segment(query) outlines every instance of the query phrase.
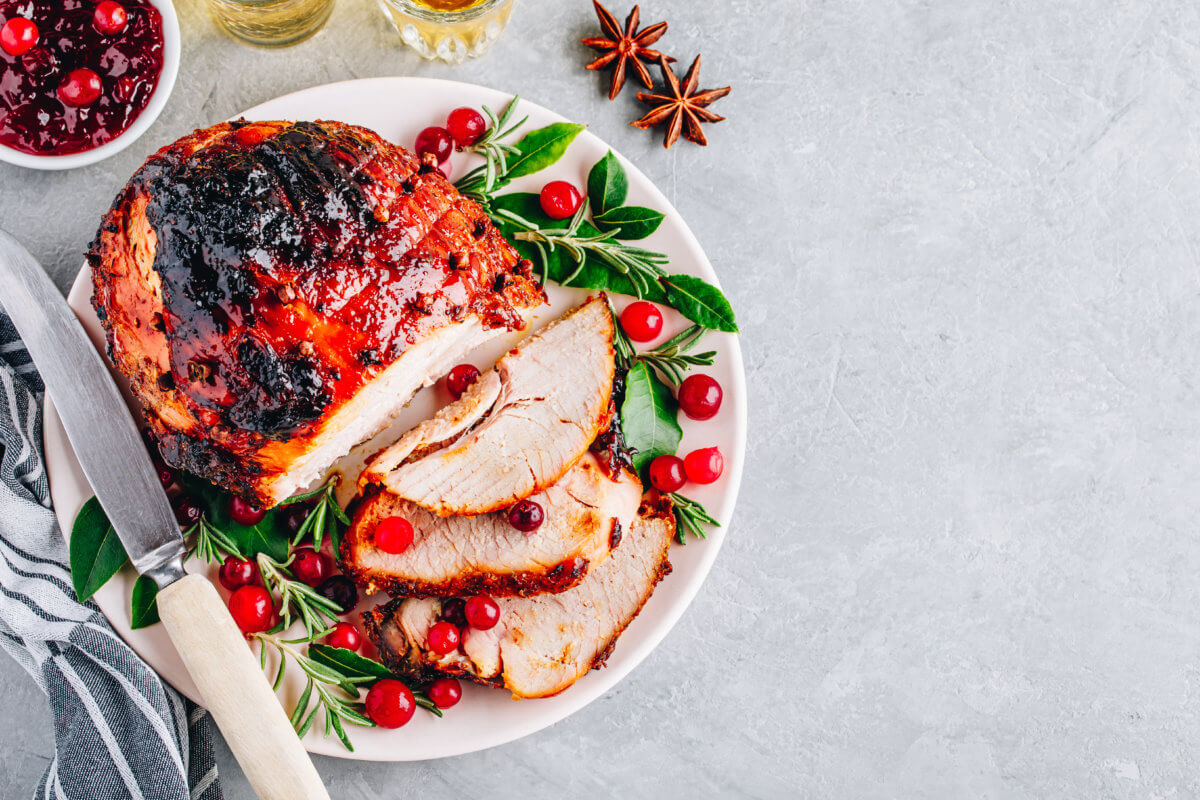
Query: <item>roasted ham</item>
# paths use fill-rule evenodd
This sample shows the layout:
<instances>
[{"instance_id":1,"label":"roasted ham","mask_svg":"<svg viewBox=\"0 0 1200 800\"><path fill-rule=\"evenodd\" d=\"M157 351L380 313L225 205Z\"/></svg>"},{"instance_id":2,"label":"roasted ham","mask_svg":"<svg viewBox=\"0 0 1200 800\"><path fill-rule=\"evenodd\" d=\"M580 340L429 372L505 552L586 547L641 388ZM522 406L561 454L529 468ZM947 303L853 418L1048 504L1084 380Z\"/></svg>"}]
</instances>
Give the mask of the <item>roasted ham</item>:
<instances>
[{"instance_id":1,"label":"roasted ham","mask_svg":"<svg viewBox=\"0 0 1200 800\"><path fill-rule=\"evenodd\" d=\"M469 350L498 333L522 328L528 311L545 300L528 267L475 203L459 195L435 167L366 129L335 122L238 122L200 130L155 153L117 196L88 254L94 283L93 303L106 331L110 359L129 380L165 460L270 507L322 476L336 459L383 428L417 389L441 376Z\"/></svg>"},{"instance_id":2,"label":"roasted ham","mask_svg":"<svg viewBox=\"0 0 1200 800\"><path fill-rule=\"evenodd\" d=\"M636 516L642 492L639 480L626 470L611 478L595 456L588 453L553 486L532 498L541 505L545 516L543 524L531 535L513 528L504 512L467 517L439 517L382 489L372 488L358 506L342 544L343 570L368 592L383 591L395 596L416 597L465 595L487 593L497 596L560 592L575 586L616 547ZM402 554L389 554L376 547L371 534L379 522L394 515L408 520L414 528L414 541Z\"/></svg>"},{"instance_id":3,"label":"roasted ham","mask_svg":"<svg viewBox=\"0 0 1200 800\"><path fill-rule=\"evenodd\" d=\"M614 370L613 323L606 298L601 295L565 315L502 357L491 372L483 374L471 391L436 418L414 429L370 463L360 482L381 484L392 494L441 516L482 514L505 508L549 487L573 466L611 421Z\"/></svg>"},{"instance_id":4,"label":"roasted ham","mask_svg":"<svg viewBox=\"0 0 1200 800\"><path fill-rule=\"evenodd\" d=\"M425 678L441 675L464 676L477 682L506 688L519 698L547 697L565 690L591 669L603 665L619 637L647 601L660 579L670 571L668 552L676 524L666 502L654 507L644 507L616 550L575 588L556 594L495 599L500 608L500 622L490 630L467 629L459 649L441 657L428 649L427 631L441 616L442 599L399 599L364 614L367 631L385 663L396 672Z\"/></svg>"}]
</instances>

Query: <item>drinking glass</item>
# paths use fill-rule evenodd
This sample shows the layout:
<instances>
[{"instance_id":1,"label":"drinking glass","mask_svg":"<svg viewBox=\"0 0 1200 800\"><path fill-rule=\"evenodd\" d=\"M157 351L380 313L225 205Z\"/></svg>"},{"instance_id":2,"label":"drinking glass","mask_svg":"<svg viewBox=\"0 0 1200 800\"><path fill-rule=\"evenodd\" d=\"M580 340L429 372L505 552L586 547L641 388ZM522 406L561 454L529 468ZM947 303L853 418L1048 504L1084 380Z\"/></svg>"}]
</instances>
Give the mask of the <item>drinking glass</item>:
<instances>
[{"instance_id":1,"label":"drinking glass","mask_svg":"<svg viewBox=\"0 0 1200 800\"><path fill-rule=\"evenodd\" d=\"M255 44L272 47L286 46L302 41L317 32L327 21L333 9L335 0L209 0L212 13L217 22L232 36Z\"/></svg>"},{"instance_id":2,"label":"drinking glass","mask_svg":"<svg viewBox=\"0 0 1200 800\"><path fill-rule=\"evenodd\" d=\"M501 35L510 15L514 0L379 0L382 9L392 22L404 43L411 47L426 59L436 59L453 64L483 55Z\"/></svg>"}]
</instances>

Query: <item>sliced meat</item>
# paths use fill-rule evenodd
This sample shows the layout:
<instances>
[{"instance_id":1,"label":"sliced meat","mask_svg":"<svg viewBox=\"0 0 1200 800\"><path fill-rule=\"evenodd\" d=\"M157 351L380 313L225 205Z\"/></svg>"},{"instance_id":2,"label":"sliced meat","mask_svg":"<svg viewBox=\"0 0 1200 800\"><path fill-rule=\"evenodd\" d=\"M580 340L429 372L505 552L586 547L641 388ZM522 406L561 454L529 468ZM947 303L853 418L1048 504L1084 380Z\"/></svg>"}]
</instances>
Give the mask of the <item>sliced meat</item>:
<instances>
[{"instance_id":1,"label":"sliced meat","mask_svg":"<svg viewBox=\"0 0 1200 800\"><path fill-rule=\"evenodd\" d=\"M440 618L442 599L399 599L364 614L367 631L386 664L395 671L425 677L441 674L463 676L481 683L509 689L518 698L548 697L567 689L590 669L603 665L619 637L647 601L660 579L669 572L668 550L676 527L668 504L664 501L654 507L644 507L618 548L577 586L563 593L525 598L496 598L501 613L499 622L491 631L467 630L459 650L441 657L428 650L427 631Z\"/></svg>"},{"instance_id":2,"label":"sliced meat","mask_svg":"<svg viewBox=\"0 0 1200 800\"><path fill-rule=\"evenodd\" d=\"M532 498L541 505L546 516L540 528L529 536L511 526L505 512L465 517L439 517L384 490L372 489L359 505L342 545L343 569L368 592L383 591L394 596L417 597L465 595L487 593L497 596L560 592L575 586L616 547L636 516L642 492L640 481L627 471L612 480L594 455L587 454L553 486ZM376 548L371 534L377 524L390 516L401 516L414 526L414 541L404 553L392 555Z\"/></svg>"},{"instance_id":3,"label":"sliced meat","mask_svg":"<svg viewBox=\"0 0 1200 800\"><path fill-rule=\"evenodd\" d=\"M456 426L436 422L424 431L416 430L370 465L363 476L366 481L382 483L391 493L442 516L483 514L505 508L554 484L576 462L611 421L614 368L613 323L606 298L600 296L566 314L504 356L493 369L499 380L499 395L486 417L467 433L428 452L423 449L435 431L456 430ZM464 415L462 406L450 413L456 419ZM491 387L491 378L483 375L479 382Z\"/></svg>"}]
</instances>

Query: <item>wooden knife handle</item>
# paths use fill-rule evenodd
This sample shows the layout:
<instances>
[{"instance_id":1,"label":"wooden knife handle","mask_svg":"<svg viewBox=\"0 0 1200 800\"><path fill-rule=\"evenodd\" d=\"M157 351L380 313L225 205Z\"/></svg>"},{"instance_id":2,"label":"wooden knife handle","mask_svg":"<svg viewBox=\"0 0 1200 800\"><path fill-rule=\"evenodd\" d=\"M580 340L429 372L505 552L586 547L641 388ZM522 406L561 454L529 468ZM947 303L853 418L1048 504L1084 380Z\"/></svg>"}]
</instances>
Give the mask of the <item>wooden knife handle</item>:
<instances>
[{"instance_id":1,"label":"wooden knife handle","mask_svg":"<svg viewBox=\"0 0 1200 800\"><path fill-rule=\"evenodd\" d=\"M322 781L253 654L212 583L201 575L188 575L163 588L157 595L158 614L217 724L259 798L263 800L330 800Z\"/></svg>"}]
</instances>

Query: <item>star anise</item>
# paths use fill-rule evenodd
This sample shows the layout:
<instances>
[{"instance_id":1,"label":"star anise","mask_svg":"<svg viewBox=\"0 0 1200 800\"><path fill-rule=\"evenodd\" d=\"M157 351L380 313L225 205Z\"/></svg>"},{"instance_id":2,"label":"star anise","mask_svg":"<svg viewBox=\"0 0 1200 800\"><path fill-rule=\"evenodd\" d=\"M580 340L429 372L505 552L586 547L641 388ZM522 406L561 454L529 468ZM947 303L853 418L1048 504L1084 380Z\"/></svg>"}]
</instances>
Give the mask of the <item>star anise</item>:
<instances>
[{"instance_id":1,"label":"star anise","mask_svg":"<svg viewBox=\"0 0 1200 800\"><path fill-rule=\"evenodd\" d=\"M707 140L701 128L701 123L713 123L726 119L708 110L707 106L731 92L731 86L697 92L698 76L701 58L697 56L685 76L682 86L666 59L661 57L659 63L670 95L638 92L637 99L655 107L643 117L631 123L635 128L648 129L665 122L667 129L664 139L664 147L669 148L676 142L681 132L689 140L702 146L707 145Z\"/></svg>"},{"instance_id":2,"label":"star anise","mask_svg":"<svg viewBox=\"0 0 1200 800\"><path fill-rule=\"evenodd\" d=\"M615 62L609 99L614 100L622 89L625 82L627 65L632 65L646 87L653 88L653 81L643 61L654 63L665 56L659 52L648 47L662 37L669 25L664 21L638 32L639 16L639 6L635 5L626 20L624 30L619 26L616 18L596 0L592 0L605 37L591 37L580 40L583 45L606 53L585 67L590 70L602 70Z\"/></svg>"}]
</instances>

